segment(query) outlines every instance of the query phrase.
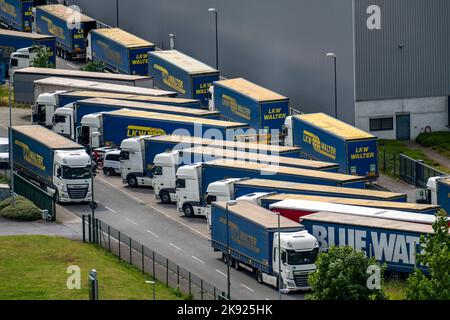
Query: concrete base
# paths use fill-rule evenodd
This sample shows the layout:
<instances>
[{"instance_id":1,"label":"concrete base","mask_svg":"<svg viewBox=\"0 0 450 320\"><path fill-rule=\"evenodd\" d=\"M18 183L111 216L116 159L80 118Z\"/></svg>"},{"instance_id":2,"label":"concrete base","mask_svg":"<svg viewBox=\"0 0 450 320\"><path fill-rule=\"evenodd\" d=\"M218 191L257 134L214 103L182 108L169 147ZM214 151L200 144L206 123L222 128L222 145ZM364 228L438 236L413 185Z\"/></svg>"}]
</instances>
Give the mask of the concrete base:
<instances>
[{"instance_id":1,"label":"concrete base","mask_svg":"<svg viewBox=\"0 0 450 320\"><path fill-rule=\"evenodd\" d=\"M410 114L411 139L415 139L420 133L425 131L428 126L433 131L443 131L448 130L447 126L449 117L448 112L448 97L429 97L427 98L397 99L389 100L381 100L357 102L355 106L355 123L358 128L371 133L377 136L381 139L396 139L396 120L395 116L398 114ZM394 130L384 131L370 131L369 119L376 118L381 118L383 117L393 117Z\"/></svg>"}]
</instances>

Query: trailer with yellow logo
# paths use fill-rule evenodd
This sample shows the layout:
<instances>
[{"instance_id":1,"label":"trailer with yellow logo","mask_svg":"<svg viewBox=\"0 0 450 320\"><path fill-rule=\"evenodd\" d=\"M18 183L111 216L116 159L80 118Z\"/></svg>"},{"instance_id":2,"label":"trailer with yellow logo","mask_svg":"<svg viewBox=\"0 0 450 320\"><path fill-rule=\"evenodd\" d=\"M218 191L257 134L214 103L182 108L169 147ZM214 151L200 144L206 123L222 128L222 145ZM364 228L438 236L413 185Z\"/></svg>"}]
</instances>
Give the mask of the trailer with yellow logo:
<instances>
[{"instance_id":1,"label":"trailer with yellow logo","mask_svg":"<svg viewBox=\"0 0 450 320\"><path fill-rule=\"evenodd\" d=\"M285 137L285 144L288 146L296 146L302 148L302 155L306 158L315 160L336 162L340 164L340 171L349 174L369 177L375 180L378 176L378 141L377 137L363 131L348 124L322 113L313 113L290 116L286 118L284 131Z\"/></svg>"}]
</instances>

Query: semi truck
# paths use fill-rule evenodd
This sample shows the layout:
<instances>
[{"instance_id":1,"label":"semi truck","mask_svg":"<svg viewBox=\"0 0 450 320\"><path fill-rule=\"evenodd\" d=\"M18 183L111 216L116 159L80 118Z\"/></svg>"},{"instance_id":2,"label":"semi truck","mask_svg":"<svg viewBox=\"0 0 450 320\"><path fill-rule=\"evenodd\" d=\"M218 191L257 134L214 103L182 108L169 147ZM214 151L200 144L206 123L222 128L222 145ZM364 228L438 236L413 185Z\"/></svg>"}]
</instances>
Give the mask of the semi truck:
<instances>
[{"instance_id":1,"label":"semi truck","mask_svg":"<svg viewBox=\"0 0 450 320\"><path fill-rule=\"evenodd\" d=\"M93 142L94 148L102 146L120 146L122 141L127 138L136 137L143 135L158 135L175 134L195 136L202 136L212 134L213 136L222 138L228 136L232 139L235 134L247 130L248 126L243 123L232 122L174 114L142 111L136 110L123 109L114 111L97 113L86 115L82 117L80 131L75 133L74 137L80 136L80 144L87 145L90 135L94 131L98 131L102 134L99 140Z\"/></svg>"},{"instance_id":2,"label":"semi truck","mask_svg":"<svg viewBox=\"0 0 450 320\"><path fill-rule=\"evenodd\" d=\"M245 200L253 202L265 208L269 208L270 205L284 200L303 200L328 203L356 206L359 207L368 207L388 210L403 211L430 215L434 215L439 211L440 207L436 205L419 204L415 203L386 201L350 198L344 198L325 196L316 196L297 194L255 192L237 198L236 200Z\"/></svg>"},{"instance_id":3,"label":"semi truck","mask_svg":"<svg viewBox=\"0 0 450 320\"><path fill-rule=\"evenodd\" d=\"M450 215L450 176L438 176L429 178L427 182L427 189L422 189L417 191L416 198L418 203L422 203L435 205L439 205L446 213Z\"/></svg>"},{"instance_id":4,"label":"semi truck","mask_svg":"<svg viewBox=\"0 0 450 320\"><path fill-rule=\"evenodd\" d=\"M49 130L41 126L29 125L23 126L14 126L12 129L12 149L14 165L14 169L19 174L28 180L32 180L47 192L54 195L57 202L63 203L74 202L86 202L91 201L91 158L85 151L84 147Z\"/></svg>"},{"instance_id":5,"label":"semi truck","mask_svg":"<svg viewBox=\"0 0 450 320\"><path fill-rule=\"evenodd\" d=\"M208 187L214 182L232 178L242 179L243 178L256 178L263 177L269 180L278 180L280 184L297 181L299 182L323 185L346 186L355 188L364 187L366 180L365 178L327 172L294 168L244 161L218 159L207 162L182 166L177 170L176 179L176 192L177 210L184 213L185 216L190 217L196 215L207 216L210 210L209 206L211 201L215 201L213 196L207 192L212 188Z\"/></svg>"},{"instance_id":6,"label":"semi truck","mask_svg":"<svg viewBox=\"0 0 450 320\"><path fill-rule=\"evenodd\" d=\"M326 186L322 185L298 183L263 179L247 179L235 183L232 189L232 195L231 199L235 199L239 197L255 193L271 193L275 192L280 193L305 195L318 196L323 196L340 198L363 199L405 203L407 200L407 195L403 193L398 193L366 189L360 189L341 187Z\"/></svg>"},{"instance_id":7,"label":"semi truck","mask_svg":"<svg viewBox=\"0 0 450 320\"><path fill-rule=\"evenodd\" d=\"M148 51L155 51L155 44L140 38L119 28L104 28L102 29L95 29L90 31L87 37L87 47L86 51L88 61L99 61L103 63L107 69L115 73L119 73L146 76L148 75Z\"/></svg>"},{"instance_id":8,"label":"semi truck","mask_svg":"<svg viewBox=\"0 0 450 320\"><path fill-rule=\"evenodd\" d=\"M97 28L97 24L96 20L81 13L73 8L58 4L54 5L45 5L36 7L35 12L35 31L40 34L52 35L56 37L56 54L64 59L77 59L86 57L86 43L87 35L90 30Z\"/></svg>"},{"instance_id":9,"label":"semi truck","mask_svg":"<svg viewBox=\"0 0 450 320\"><path fill-rule=\"evenodd\" d=\"M225 202L217 202L212 205L212 214L211 245L215 252L222 252L222 259L237 269L242 267L254 273L258 282L268 284L287 292L310 289L307 276L316 270L315 262L319 251L317 240L299 224L282 217L278 217L269 211L250 203L240 202L228 207Z\"/></svg>"},{"instance_id":10,"label":"semi truck","mask_svg":"<svg viewBox=\"0 0 450 320\"><path fill-rule=\"evenodd\" d=\"M213 82L219 80L220 75L219 71L191 57L176 50L165 50L161 51L154 51L149 53L149 74L154 78L156 85L160 88L168 90L175 90L180 97L200 100L204 106L208 106L207 96L209 87L213 84Z\"/></svg>"},{"instance_id":11,"label":"semi truck","mask_svg":"<svg viewBox=\"0 0 450 320\"><path fill-rule=\"evenodd\" d=\"M14 75L14 73L20 69L28 67L32 64L33 57L30 57L30 52L32 47L45 47L51 55L50 62L55 66L56 64L55 45L55 37L53 36L40 35L31 33L7 30L0 29L0 48L3 53L0 59L3 61L8 62L6 72L10 77ZM26 50L25 54L22 53Z\"/></svg>"},{"instance_id":12,"label":"semi truck","mask_svg":"<svg viewBox=\"0 0 450 320\"><path fill-rule=\"evenodd\" d=\"M176 173L179 166L195 163L206 162L218 159L224 159L246 161L250 161L256 163L263 163L295 168L302 168L330 172L337 172L337 165L329 163L316 162L308 160L285 157L267 155L228 149L222 149L211 147L196 146L196 147L171 151L158 154L153 158L146 158L146 163L138 167L143 168L152 168L152 170L147 170L145 177L138 178L138 180L145 179L152 183L155 197L165 203L170 203L175 201L176 189Z\"/></svg>"},{"instance_id":13,"label":"semi truck","mask_svg":"<svg viewBox=\"0 0 450 320\"><path fill-rule=\"evenodd\" d=\"M219 119L219 113L207 110L186 108L156 104L112 99L98 98L89 98L91 99L80 100L55 110L52 127L56 133L76 138L73 135L79 127L84 116L90 114L94 114L122 109L147 111L151 112L155 112L201 118L210 119Z\"/></svg>"},{"instance_id":14,"label":"semi truck","mask_svg":"<svg viewBox=\"0 0 450 320\"><path fill-rule=\"evenodd\" d=\"M33 7L47 4L46 3L46 0L2 0L0 3L0 24L6 29L19 31L26 32L32 32Z\"/></svg>"},{"instance_id":15,"label":"semi truck","mask_svg":"<svg viewBox=\"0 0 450 320\"><path fill-rule=\"evenodd\" d=\"M328 212L320 212L308 215L302 217L301 224L318 240L321 251L326 251L332 246L349 246L360 252L364 252L366 256L375 258L380 263L386 263L389 271L404 273L409 273L413 271L415 267L419 268L425 271L426 267L416 262L416 254L421 252L420 237L434 233L431 225L418 223L392 220L373 217L351 215Z\"/></svg>"},{"instance_id":16,"label":"semi truck","mask_svg":"<svg viewBox=\"0 0 450 320\"><path fill-rule=\"evenodd\" d=\"M42 94L60 91L81 90L114 93L137 95L155 97L175 97L177 93L168 91L156 89L114 84L115 83L106 83L98 81L91 81L66 78L50 77L34 81L33 91L34 93L34 97L29 95L29 90L22 92L19 89L14 91L15 95L15 101L19 103L30 104L35 104L38 98ZM110 75L113 77L118 77L122 75Z\"/></svg>"},{"instance_id":17,"label":"semi truck","mask_svg":"<svg viewBox=\"0 0 450 320\"><path fill-rule=\"evenodd\" d=\"M120 145L122 151L121 158L121 165L122 181L129 184L131 187L146 186L152 186L154 160L157 155L160 155L157 162L161 163L161 165L173 166L170 156L162 156L167 152L174 150L181 150L199 146L206 146L213 148L255 153L255 156L271 155L276 156L281 155L285 158L298 154L299 150L294 148L231 141L206 139L198 137L175 135L164 135L160 136L142 136L124 139ZM159 197L159 192L155 191L155 195Z\"/></svg>"},{"instance_id":18,"label":"semi truck","mask_svg":"<svg viewBox=\"0 0 450 320\"><path fill-rule=\"evenodd\" d=\"M210 110L219 110L224 118L233 121L238 121L247 122L251 128L256 129L260 133L274 134L277 135L270 140L278 141L282 129L286 118L289 114L289 99L277 93L260 86L242 78L236 78L232 79L215 81L209 89L209 106ZM270 130L278 130L273 132Z\"/></svg>"},{"instance_id":19,"label":"semi truck","mask_svg":"<svg viewBox=\"0 0 450 320\"><path fill-rule=\"evenodd\" d=\"M317 160L338 162L342 173L369 177L372 181L378 177L378 141L376 137L350 125L327 115L323 113L313 113L289 116L285 119L284 136L286 146L296 146L301 147L303 155L307 158Z\"/></svg>"},{"instance_id":20,"label":"semi truck","mask_svg":"<svg viewBox=\"0 0 450 320\"><path fill-rule=\"evenodd\" d=\"M374 217L391 220L411 222L432 225L436 220L435 216L426 214L392 210L369 207L363 207L350 205L331 203L316 201L296 199L287 199L269 205L269 210L279 213L285 217L294 221L299 222L303 216L320 212L329 212L359 216L363 216Z\"/></svg>"}]
</instances>

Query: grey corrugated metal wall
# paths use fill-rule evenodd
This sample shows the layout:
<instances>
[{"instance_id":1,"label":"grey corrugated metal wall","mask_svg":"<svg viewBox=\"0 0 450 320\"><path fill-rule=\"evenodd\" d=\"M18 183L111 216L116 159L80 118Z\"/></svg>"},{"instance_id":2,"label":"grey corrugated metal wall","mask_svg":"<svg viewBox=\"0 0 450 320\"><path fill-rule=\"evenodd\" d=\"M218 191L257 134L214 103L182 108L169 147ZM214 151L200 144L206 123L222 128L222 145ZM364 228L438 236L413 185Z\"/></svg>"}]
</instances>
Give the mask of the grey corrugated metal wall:
<instances>
[{"instance_id":1,"label":"grey corrugated metal wall","mask_svg":"<svg viewBox=\"0 0 450 320\"><path fill-rule=\"evenodd\" d=\"M341 119L354 123L354 81L352 0L229 0L225 1L213 0L120 0L120 27L127 30L167 48L169 32L176 34L176 48L214 66L214 31L213 16L206 11L211 6L219 9L220 65L223 76L230 77L241 76L277 91L291 98L292 104L307 112L323 111L334 115L333 70L332 61L324 56L326 52L333 51L338 54L339 114ZM115 0L76 0L69 3L78 3L86 13L111 25L115 25Z\"/></svg>"},{"instance_id":2,"label":"grey corrugated metal wall","mask_svg":"<svg viewBox=\"0 0 450 320\"><path fill-rule=\"evenodd\" d=\"M377 99L440 96L450 95L450 0L356 0L355 5L356 80L356 92L357 100L372 100ZM366 10L369 5L378 5L381 9L381 30L369 30L366 25L367 16ZM403 44L403 48L398 47Z\"/></svg>"}]
</instances>

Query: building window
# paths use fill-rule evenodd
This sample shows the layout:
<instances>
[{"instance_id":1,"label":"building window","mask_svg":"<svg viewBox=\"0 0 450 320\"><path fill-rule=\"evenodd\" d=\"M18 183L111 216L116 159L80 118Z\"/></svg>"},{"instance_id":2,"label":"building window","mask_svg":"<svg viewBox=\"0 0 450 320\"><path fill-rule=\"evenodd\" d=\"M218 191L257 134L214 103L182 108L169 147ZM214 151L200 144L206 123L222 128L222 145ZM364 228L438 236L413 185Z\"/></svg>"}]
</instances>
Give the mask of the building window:
<instances>
[{"instance_id":1,"label":"building window","mask_svg":"<svg viewBox=\"0 0 450 320\"><path fill-rule=\"evenodd\" d=\"M381 131L392 130L394 129L393 124L393 117L389 117L387 118L376 118L370 119L370 131Z\"/></svg>"}]
</instances>

